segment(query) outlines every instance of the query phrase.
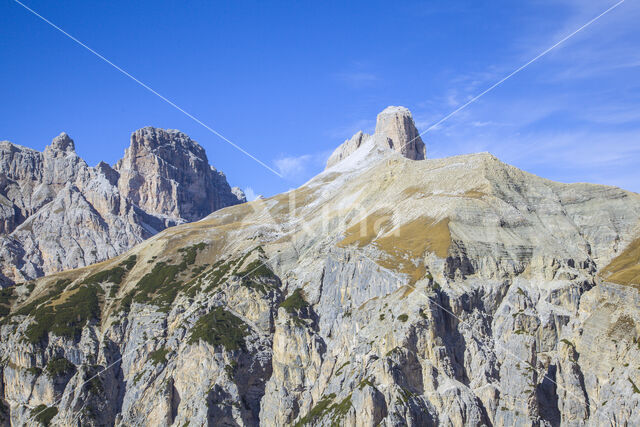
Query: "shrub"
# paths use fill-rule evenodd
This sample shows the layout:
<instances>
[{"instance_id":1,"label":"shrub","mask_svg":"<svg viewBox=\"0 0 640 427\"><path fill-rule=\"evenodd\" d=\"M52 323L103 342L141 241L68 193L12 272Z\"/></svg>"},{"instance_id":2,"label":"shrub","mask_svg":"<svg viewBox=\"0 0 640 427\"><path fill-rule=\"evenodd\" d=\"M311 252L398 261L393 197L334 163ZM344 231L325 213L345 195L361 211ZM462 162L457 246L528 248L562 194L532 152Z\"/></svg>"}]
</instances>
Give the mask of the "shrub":
<instances>
[{"instance_id":1,"label":"shrub","mask_svg":"<svg viewBox=\"0 0 640 427\"><path fill-rule=\"evenodd\" d=\"M67 374L73 371L76 367L70 361L63 357L58 357L60 358L51 359L47 364L45 369L49 377L54 378Z\"/></svg>"},{"instance_id":2,"label":"shrub","mask_svg":"<svg viewBox=\"0 0 640 427\"><path fill-rule=\"evenodd\" d=\"M248 335L248 327L242 320L220 307L216 307L210 312L202 316L198 319L191 332L189 343L196 343L200 340L208 343L213 346L222 345L226 350L230 351L244 348L245 344L244 337Z\"/></svg>"},{"instance_id":3,"label":"shrub","mask_svg":"<svg viewBox=\"0 0 640 427\"><path fill-rule=\"evenodd\" d=\"M302 289L298 288L293 291L279 306L283 308L290 314L294 314L298 312L302 309L309 306L304 297Z\"/></svg>"},{"instance_id":4,"label":"shrub","mask_svg":"<svg viewBox=\"0 0 640 427\"><path fill-rule=\"evenodd\" d=\"M31 411L31 415L36 421L40 423L46 427L50 425L51 419L57 415L58 411L58 407L47 407L46 405L42 404L37 406Z\"/></svg>"},{"instance_id":5,"label":"shrub","mask_svg":"<svg viewBox=\"0 0 640 427\"><path fill-rule=\"evenodd\" d=\"M156 365L160 363L164 363L166 360L166 358L167 354L171 351L163 347L151 353L149 357L153 364Z\"/></svg>"},{"instance_id":6,"label":"shrub","mask_svg":"<svg viewBox=\"0 0 640 427\"><path fill-rule=\"evenodd\" d=\"M38 307L32 313L34 320L25 331L25 335L29 342L34 344L39 342L47 336L49 332L61 337L72 338L75 342L79 339L83 327L91 320L99 320L100 316L99 294L104 291L97 285L82 285L77 288L62 302L55 305L45 304Z\"/></svg>"}]
</instances>

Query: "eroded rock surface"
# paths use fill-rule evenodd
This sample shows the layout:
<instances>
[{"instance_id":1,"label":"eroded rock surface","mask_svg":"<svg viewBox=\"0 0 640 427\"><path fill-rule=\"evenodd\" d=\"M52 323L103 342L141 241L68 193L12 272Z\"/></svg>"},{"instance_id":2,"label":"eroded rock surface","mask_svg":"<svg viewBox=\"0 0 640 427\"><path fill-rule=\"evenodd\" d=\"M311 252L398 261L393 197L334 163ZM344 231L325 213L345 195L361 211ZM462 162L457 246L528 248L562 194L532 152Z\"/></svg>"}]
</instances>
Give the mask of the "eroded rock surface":
<instances>
[{"instance_id":1,"label":"eroded rock surface","mask_svg":"<svg viewBox=\"0 0 640 427\"><path fill-rule=\"evenodd\" d=\"M145 128L133 133L130 146L115 168L103 162L92 168L76 154L74 142L65 132L55 138L43 153L5 141L0 143L0 256L3 284L32 279L46 274L99 262L117 255L169 226L199 219L220 208L244 202L244 194L231 189L223 174L212 168L202 147L179 131Z\"/></svg>"},{"instance_id":2,"label":"eroded rock surface","mask_svg":"<svg viewBox=\"0 0 640 427\"><path fill-rule=\"evenodd\" d=\"M100 264L57 274L15 287L0 300L4 320L0 330L0 400L4 419L16 425L31 424L44 413L53 425L319 425L388 426L637 425L640 421L640 298L635 270L640 262L640 195L616 188L585 184L560 184L525 173L485 153L416 161L366 142L352 154L362 162L340 162L295 191L217 211L201 221L169 228L120 256Z\"/></svg>"},{"instance_id":3,"label":"eroded rock surface","mask_svg":"<svg viewBox=\"0 0 640 427\"><path fill-rule=\"evenodd\" d=\"M374 135L369 135L360 131L355 134L352 138L346 141L334 151L328 160L326 167L329 168L350 156L369 139L372 139L375 146L383 150L392 150L399 153L404 157L413 160L424 160L426 157L426 148L415 125L410 111L406 107L390 106L381 112L377 117L376 127Z\"/></svg>"}]
</instances>

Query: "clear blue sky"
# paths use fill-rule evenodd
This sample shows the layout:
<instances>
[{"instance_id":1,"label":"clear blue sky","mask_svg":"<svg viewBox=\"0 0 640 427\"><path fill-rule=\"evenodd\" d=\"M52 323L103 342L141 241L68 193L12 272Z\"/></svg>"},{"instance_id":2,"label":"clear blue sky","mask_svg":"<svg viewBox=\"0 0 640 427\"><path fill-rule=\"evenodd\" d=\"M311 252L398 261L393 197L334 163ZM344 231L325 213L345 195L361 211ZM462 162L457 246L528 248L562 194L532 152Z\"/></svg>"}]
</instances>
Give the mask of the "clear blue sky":
<instances>
[{"instance_id":1,"label":"clear blue sky","mask_svg":"<svg viewBox=\"0 0 640 427\"><path fill-rule=\"evenodd\" d=\"M1 0L0 5L0 138L41 150L62 130L75 139L78 153L94 166L101 159L113 164L122 156L131 132L146 125L180 129L204 146L213 165L227 173L230 183L267 196L297 186L321 170L328 153L357 130L373 131L376 114L390 104L410 107L421 131L616 2L607 0L504 1L354 2L63 1L23 0L29 6L271 166L282 170L287 179L280 179L10 0ZM430 158L488 150L506 162L547 178L569 182L582 181L612 184L640 193L640 1L627 0L621 6L424 137Z\"/></svg>"}]
</instances>

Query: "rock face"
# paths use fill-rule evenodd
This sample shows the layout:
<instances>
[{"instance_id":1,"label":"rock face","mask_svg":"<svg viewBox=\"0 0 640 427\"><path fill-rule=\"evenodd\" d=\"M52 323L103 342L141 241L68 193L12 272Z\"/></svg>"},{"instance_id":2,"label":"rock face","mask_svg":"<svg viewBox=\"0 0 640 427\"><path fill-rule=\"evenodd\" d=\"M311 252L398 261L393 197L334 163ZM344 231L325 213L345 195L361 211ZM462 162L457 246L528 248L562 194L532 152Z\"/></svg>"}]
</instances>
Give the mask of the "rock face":
<instances>
[{"instance_id":1,"label":"rock face","mask_svg":"<svg viewBox=\"0 0 640 427\"><path fill-rule=\"evenodd\" d=\"M403 107L389 106L377 116L377 120L375 132L373 136L366 134L361 131L357 133L350 139L346 141L334 151L327 162L327 169L353 154L367 139L371 138L376 146L384 150L392 150L399 153L406 158L414 160L424 160L426 157L426 148L415 126L411 113L407 108Z\"/></svg>"},{"instance_id":2,"label":"rock face","mask_svg":"<svg viewBox=\"0 0 640 427\"><path fill-rule=\"evenodd\" d=\"M125 152L125 157L118 162L114 169L121 175L117 185L121 193L139 207L149 213L194 221L202 218L212 212L223 207L238 203L238 197L232 191L223 174L218 172L210 166L204 149L183 133L176 130L166 130L147 127L134 132L131 137L131 145Z\"/></svg>"},{"instance_id":3,"label":"rock face","mask_svg":"<svg viewBox=\"0 0 640 427\"><path fill-rule=\"evenodd\" d=\"M220 208L244 202L244 195L233 192L223 175L210 166L203 148L178 131L145 128L133 133L130 146L115 168L101 161L96 167L90 167L76 154L74 142L66 133L59 134L42 153L4 141L0 143L0 254L3 284L32 279L50 273L95 263L120 254L166 227L199 219Z\"/></svg>"},{"instance_id":4,"label":"rock face","mask_svg":"<svg viewBox=\"0 0 640 427\"><path fill-rule=\"evenodd\" d=\"M640 421L640 297L637 270L640 260L640 195L616 188L596 185L555 183L518 170L485 153L419 161L408 160L399 152L379 149L370 139L349 156L360 161L340 162L295 191L217 211L201 221L167 229L120 256L103 263L45 277L2 294L0 312L5 318L0 327L0 415L13 425L33 424L44 417L54 425L316 425L385 426L638 425Z\"/></svg>"}]
</instances>

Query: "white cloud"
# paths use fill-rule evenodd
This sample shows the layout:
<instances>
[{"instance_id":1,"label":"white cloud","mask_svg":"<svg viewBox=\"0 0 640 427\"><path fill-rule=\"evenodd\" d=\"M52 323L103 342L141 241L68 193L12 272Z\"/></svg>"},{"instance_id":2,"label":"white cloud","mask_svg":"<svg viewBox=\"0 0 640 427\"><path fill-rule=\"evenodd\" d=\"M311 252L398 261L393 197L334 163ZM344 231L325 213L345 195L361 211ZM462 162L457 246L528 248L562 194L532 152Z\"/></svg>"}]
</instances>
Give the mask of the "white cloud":
<instances>
[{"instance_id":1,"label":"white cloud","mask_svg":"<svg viewBox=\"0 0 640 427\"><path fill-rule=\"evenodd\" d=\"M242 191L244 191L247 201L251 201L255 200L258 196L258 194L256 194L252 187L247 187Z\"/></svg>"},{"instance_id":2,"label":"white cloud","mask_svg":"<svg viewBox=\"0 0 640 427\"><path fill-rule=\"evenodd\" d=\"M335 74L335 77L339 80L353 87L358 88L371 85L380 79L374 74L369 72L361 72L357 71L355 72L344 72Z\"/></svg>"},{"instance_id":3,"label":"white cloud","mask_svg":"<svg viewBox=\"0 0 640 427\"><path fill-rule=\"evenodd\" d=\"M297 156L290 156L284 155L274 161L277 169L282 174L284 178L289 180L298 185L306 181L319 173L324 169L326 162L333 150L327 150L319 152Z\"/></svg>"},{"instance_id":4,"label":"white cloud","mask_svg":"<svg viewBox=\"0 0 640 427\"><path fill-rule=\"evenodd\" d=\"M304 174L307 170L309 164L312 159L312 155L308 154L295 157L282 157L276 160L275 159L275 164L280 174L286 178L294 179Z\"/></svg>"}]
</instances>

